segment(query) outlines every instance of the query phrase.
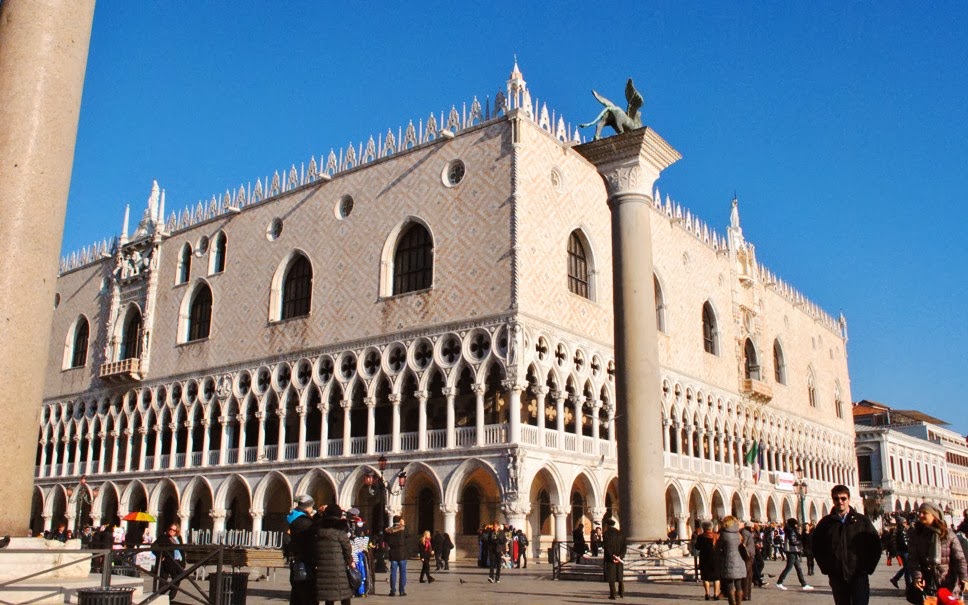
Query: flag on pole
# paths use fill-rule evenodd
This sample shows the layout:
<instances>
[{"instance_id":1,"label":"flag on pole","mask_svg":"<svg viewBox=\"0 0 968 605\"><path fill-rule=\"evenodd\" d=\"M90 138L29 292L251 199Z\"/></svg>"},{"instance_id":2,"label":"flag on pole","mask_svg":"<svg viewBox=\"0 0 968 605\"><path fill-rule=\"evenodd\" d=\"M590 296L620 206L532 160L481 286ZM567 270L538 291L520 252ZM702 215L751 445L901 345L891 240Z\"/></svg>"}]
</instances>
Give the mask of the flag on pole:
<instances>
[{"instance_id":1,"label":"flag on pole","mask_svg":"<svg viewBox=\"0 0 968 605\"><path fill-rule=\"evenodd\" d=\"M746 453L744 457L744 461L746 465L752 465L755 461L759 452L759 446L758 442L754 441L751 445L749 449Z\"/></svg>"},{"instance_id":2,"label":"flag on pole","mask_svg":"<svg viewBox=\"0 0 968 605\"><path fill-rule=\"evenodd\" d=\"M754 483L758 484L763 466L765 461L764 458L764 453L761 447L757 447L758 452L756 461L754 465L753 472Z\"/></svg>"}]
</instances>

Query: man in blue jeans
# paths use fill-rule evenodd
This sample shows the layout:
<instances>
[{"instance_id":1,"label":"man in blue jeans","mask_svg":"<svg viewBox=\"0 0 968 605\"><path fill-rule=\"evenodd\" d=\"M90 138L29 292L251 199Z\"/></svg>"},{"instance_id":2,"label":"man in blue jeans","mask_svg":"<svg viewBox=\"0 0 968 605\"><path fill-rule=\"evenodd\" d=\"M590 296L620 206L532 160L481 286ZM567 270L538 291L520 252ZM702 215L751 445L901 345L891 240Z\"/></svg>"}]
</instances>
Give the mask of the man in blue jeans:
<instances>
[{"instance_id":1,"label":"man in blue jeans","mask_svg":"<svg viewBox=\"0 0 968 605\"><path fill-rule=\"evenodd\" d=\"M395 515L392 520L394 524L386 530L386 541L389 549L390 573L390 589L389 596L406 596L405 588L407 580L407 559L409 555L408 549L410 544L409 534L406 530L404 521L400 515ZM399 584L396 583L399 573Z\"/></svg>"},{"instance_id":2,"label":"man in blue jeans","mask_svg":"<svg viewBox=\"0 0 968 605\"><path fill-rule=\"evenodd\" d=\"M899 588L899 581L903 576L906 588L911 582L911 578L910 573L907 568L907 563L909 547L908 538L909 523L907 519L902 517L898 524L893 537L894 541L895 551L902 562L901 569L891 578L890 582L895 588Z\"/></svg>"}]
</instances>

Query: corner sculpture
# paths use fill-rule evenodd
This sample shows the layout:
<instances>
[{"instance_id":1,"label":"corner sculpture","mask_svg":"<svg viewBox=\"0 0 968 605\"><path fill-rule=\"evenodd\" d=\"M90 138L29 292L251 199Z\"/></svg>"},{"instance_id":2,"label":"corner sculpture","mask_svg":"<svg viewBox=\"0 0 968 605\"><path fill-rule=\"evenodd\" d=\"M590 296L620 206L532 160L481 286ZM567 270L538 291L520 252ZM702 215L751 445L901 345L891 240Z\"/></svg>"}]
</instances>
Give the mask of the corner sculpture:
<instances>
[{"instance_id":1,"label":"corner sculpture","mask_svg":"<svg viewBox=\"0 0 968 605\"><path fill-rule=\"evenodd\" d=\"M600 139L602 130L606 126L611 126L618 135L643 127L639 110L644 103L644 98L636 89L631 78L626 83L625 94L628 105L625 111L593 89L592 93L595 97L604 107L598 116L591 122L579 125L580 128L585 128L597 123L594 140Z\"/></svg>"}]
</instances>

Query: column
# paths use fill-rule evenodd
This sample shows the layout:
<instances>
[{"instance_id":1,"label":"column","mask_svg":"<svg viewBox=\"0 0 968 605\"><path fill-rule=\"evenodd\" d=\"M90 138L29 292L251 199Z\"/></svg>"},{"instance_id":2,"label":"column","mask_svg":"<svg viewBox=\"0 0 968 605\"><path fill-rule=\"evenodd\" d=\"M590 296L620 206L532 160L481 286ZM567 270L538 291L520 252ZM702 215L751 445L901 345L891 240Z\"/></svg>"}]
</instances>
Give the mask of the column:
<instances>
[{"instance_id":1,"label":"column","mask_svg":"<svg viewBox=\"0 0 968 605\"><path fill-rule=\"evenodd\" d=\"M301 405L296 408L299 419L297 454L297 460L304 460L306 457L306 443L307 431L306 422L308 407Z\"/></svg>"},{"instance_id":2,"label":"column","mask_svg":"<svg viewBox=\"0 0 968 605\"><path fill-rule=\"evenodd\" d=\"M667 419L662 422L663 430L663 450L666 452L672 452L671 447L669 433L671 421Z\"/></svg>"},{"instance_id":3,"label":"column","mask_svg":"<svg viewBox=\"0 0 968 605\"><path fill-rule=\"evenodd\" d=\"M507 380L502 383L509 393L509 426L508 443L513 444L518 444L521 440L521 392L527 387L527 383L521 383L514 380ZM516 528L521 526L512 523Z\"/></svg>"},{"instance_id":4,"label":"column","mask_svg":"<svg viewBox=\"0 0 968 605\"><path fill-rule=\"evenodd\" d=\"M328 419L329 411L330 411L328 403L323 403L319 405L322 417L320 431L320 457L328 457L329 426Z\"/></svg>"},{"instance_id":5,"label":"column","mask_svg":"<svg viewBox=\"0 0 968 605\"><path fill-rule=\"evenodd\" d=\"M545 409L547 396L550 391L549 387L545 385L532 387L536 396L537 416L537 425L539 429L539 446L545 447L544 433L545 429L546 417Z\"/></svg>"},{"instance_id":6,"label":"column","mask_svg":"<svg viewBox=\"0 0 968 605\"><path fill-rule=\"evenodd\" d=\"M210 511L209 515L213 520L213 534L225 531L226 511L224 510L216 510L214 509Z\"/></svg>"},{"instance_id":7,"label":"column","mask_svg":"<svg viewBox=\"0 0 968 605\"><path fill-rule=\"evenodd\" d=\"M615 413L615 404L611 402L608 406L608 440L614 444L616 440Z\"/></svg>"},{"instance_id":8,"label":"column","mask_svg":"<svg viewBox=\"0 0 968 605\"><path fill-rule=\"evenodd\" d=\"M286 439L286 408L280 408L275 410L278 419L277 426L277 438L276 461L284 461L285 457Z\"/></svg>"},{"instance_id":9,"label":"column","mask_svg":"<svg viewBox=\"0 0 968 605\"><path fill-rule=\"evenodd\" d=\"M695 432L693 429L693 425L687 421L684 427L686 430L687 434L686 451L690 457L694 457L695 450L694 446L695 436Z\"/></svg>"},{"instance_id":10,"label":"column","mask_svg":"<svg viewBox=\"0 0 968 605\"><path fill-rule=\"evenodd\" d=\"M256 461L265 461L265 418L266 414L262 411L259 411L254 414L258 422L258 427L256 449Z\"/></svg>"},{"instance_id":11,"label":"column","mask_svg":"<svg viewBox=\"0 0 968 605\"><path fill-rule=\"evenodd\" d=\"M554 540L561 542L565 542L570 541L571 538L567 522L568 510L565 506L553 505L551 507L551 511L554 517Z\"/></svg>"},{"instance_id":12,"label":"column","mask_svg":"<svg viewBox=\"0 0 968 605\"><path fill-rule=\"evenodd\" d=\"M476 446L483 446L485 443L485 437L484 433L485 429L484 406L484 396L486 389L486 385L482 383L472 384L472 389L475 395L476 413L475 412L476 422Z\"/></svg>"},{"instance_id":13,"label":"column","mask_svg":"<svg viewBox=\"0 0 968 605\"><path fill-rule=\"evenodd\" d=\"M190 511L179 511L179 522L180 528L179 533L186 542L187 542L190 536L190 518L191 516Z\"/></svg>"},{"instance_id":14,"label":"column","mask_svg":"<svg viewBox=\"0 0 968 605\"><path fill-rule=\"evenodd\" d=\"M89 434L85 436L88 443L87 454L85 462L85 469L84 474L93 474L94 446L94 434Z\"/></svg>"},{"instance_id":15,"label":"column","mask_svg":"<svg viewBox=\"0 0 968 605\"><path fill-rule=\"evenodd\" d=\"M456 387L446 387L442 389L442 393L446 398L446 430L447 430L445 447L448 449L454 449L456 445L455 406ZM455 536L451 534L452 539Z\"/></svg>"},{"instance_id":16,"label":"column","mask_svg":"<svg viewBox=\"0 0 968 605\"><path fill-rule=\"evenodd\" d=\"M192 460L194 443L194 423L191 421L186 421L185 424L186 429L185 468L192 468L193 464Z\"/></svg>"},{"instance_id":17,"label":"column","mask_svg":"<svg viewBox=\"0 0 968 605\"><path fill-rule=\"evenodd\" d=\"M691 538L691 534L689 530L687 522L689 515L682 513L677 513L675 517L677 532L680 540L687 540Z\"/></svg>"},{"instance_id":18,"label":"column","mask_svg":"<svg viewBox=\"0 0 968 605\"><path fill-rule=\"evenodd\" d=\"M229 416L223 416L219 418L221 435L220 436L219 463L220 466L225 466L228 462L228 429L231 419Z\"/></svg>"},{"instance_id":19,"label":"column","mask_svg":"<svg viewBox=\"0 0 968 605\"><path fill-rule=\"evenodd\" d=\"M600 522L604 517L607 511L606 507L591 507L589 510L589 515L590 513L593 522Z\"/></svg>"},{"instance_id":20,"label":"column","mask_svg":"<svg viewBox=\"0 0 968 605\"><path fill-rule=\"evenodd\" d=\"M46 531L50 531L53 529L52 524L52 515L42 515L43 521L43 529Z\"/></svg>"},{"instance_id":21,"label":"column","mask_svg":"<svg viewBox=\"0 0 968 605\"><path fill-rule=\"evenodd\" d=\"M147 456L146 447L146 440L147 428L142 426L137 429L137 437L135 437L139 442L139 456L136 469L140 471L146 470L146 460Z\"/></svg>"},{"instance_id":22,"label":"column","mask_svg":"<svg viewBox=\"0 0 968 605\"><path fill-rule=\"evenodd\" d=\"M203 428L203 438L201 456L200 466L204 467L209 466L210 459L209 454L211 437L210 436L210 430L211 420L207 417L202 419L201 423Z\"/></svg>"},{"instance_id":23,"label":"column","mask_svg":"<svg viewBox=\"0 0 968 605\"><path fill-rule=\"evenodd\" d=\"M366 452L369 456L375 454L375 409L377 401L375 397L367 397L363 399L367 410L367 431Z\"/></svg>"},{"instance_id":24,"label":"column","mask_svg":"<svg viewBox=\"0 0 968 605\"><path fill-rule=\"evenodd\" d=\"M60 457L58 445L58 441L61 439L55 435L52 439L53 442L52 453L51 476L60 476Z\"/></svg>"},{"instance_id":25,"label":"column","mask_svg":"<svg viewBox=\"0 0 968 605\"><path fill-rule=\"evenodd\" d=\"M581 451L582 427L582 420L584 412L583 407L585 400L585 396L573 396L569 398L575 410L574 424L575 423L574 431L576 436L576 445L577 451Z\"/></svg>"},{"instance_id":26,"label":"column","mask_svg":"<svg viewBox=\"0 0 968 605\"><path fill-rule=\"evenodd\" d=\"M580 145L574 149L595 165L605 181L612 220L612 251L616 399L623 407L623 421L618 427L619 497L623 520L623 530L629 540L662 539L666 533L664 471L661 432L661 384L659 373L654 283L651 269L653 265L650 221L653 186L662 170L682 157L650 128L641 128L626 133Z\"/></svg>"},{"instance_id":27,"label":"column","mask_svg":"<svg viewBox=\"0 0 968 605\"><path fill-rule=\"evenodd\" d=\"M118 472L119 467L118 463L120 448L120 433L117 431L111 431L109 434L114 444L112 450L110 472Z\"/></svg>"},{"instance_id":28,"label":"column","mask_svg":"<svg viewBox=\"0 0 968 605\"><path fill-rule=\"evenodd\" d=\"M343 411L343 450L342 454L344 457L348 457L352 455L351 440L351 412L352 400L347 399L340 402L341 407Z\"/></svg>"},{"instance_id":29,"label":"column","mask_svg":"<svg viewBox=\"0 0 968 605\"><path fill-rule=\"evenodd\" d=\"M451 537L452 541L456 538L456 515L459 509L457 505L451 505L441 504L440 509L443 513L444 533L448 534ZM456 561L456 548L450 551L449 561Z\"/></svg>"},{"instance_id":30,"label":"column","mask_svg":"<svg viewBox=\"0 0 968 605\"><path fill-rule=\"evenodd\" d=\"M602 400L598 399L591 400L592 410L592 436L596 455L599 455L601 449L599 445L600 421L599 415L602 404Z\"/></svg>"},{"instance_id":31,"label":"column","mask_svg":"<svg viewBox=\"0 0 968 605\"><path fill-rule=\"evenodd\" d=\"M40 453L41 456L40 461L40 465L37 476L40 478L46 477L51 474L45 470L47 466L47 457L46 444L48 443L46 439L42 439L39 441Z\"/></svg>"},{"instance_id":32,"label":"column","mask_svg":"<svg viewBox=\"0 0 968 605\"><path fill-rule=\"evenodd\" d=\"M154 430L155 430L156 437L154 445L154 450L152 456L153 459L152 470L157 470L161 468L161 464L162 444L163 434L161 430L159 430L161 425L156 422Z\"/></svg>"},{"instance_id":33,"label":"column","mask_svg":"<svg viewBox=\"0 0 968 605\"><path fill-rule=\"evenodd\" d=\"M427 449L427 402L429 395L429 391L419 390L414 393L418 400L418 450L423 451Z\"/></svg>"},{"instance_id":34,"label":"column","mask_svg":"<svg viewBox=\"0 0 968 605\"><path fill-rule=\"evenodd\" d=\"M565 419L565 411L564 404L566 395L566 391L558 391L552 394L556 402L556 426L558 449L564 449Z\"/></svg>"},{"instance_id":35,"label":"column","mask_svg":"<svg viewBox=\"0 0 968 605\"><path fill-rule=\"evenodd\" d=\"M506 501L502 507L506 519L506 523L513 526L516 529L524 529L526 525L526 518L530 511L530 505L525 501Z\"/></svg>"},{"instance_id":36,"label":"column","mask_svg":"<svg viewBox=\"0 0 968 605\"><path fill-rule=\"evenodd\" d=\"M124 472L128 472L131 470L132 462L132 436L133 432L131 428L126 428L123 432L125 444L125 458L123 468Z\"/></svg>"},{"instance_id":37,"label":"column","mask_svg":"<svg viewBox=\"0 0 968 605\"><path fill-rule=\"evenodd\" d=\"M81 457L81 450L80 446L81 438L78 434L72 436L74 454L71 475L80 475Z\"/></svg>"},{"instance_id":38,"label":"column","mask_svg":"<svg viewBox=\"0 0 968 605\"><path fill-rule=\"evenodd\" d=\"M24 328L5 331L0 351L0 365L4 370L4 396L0 404L0 454L7 468L0 486L0 502L4 502L4 514L0 521L0 535L22 535L24 521L30 518L33 491L37 408L23 403L42 401L47 367L57 265L61 242L95 0L4 0L0 6L0 152L4 165L0 188L0 313L5 325Z\"/></svg>"},{"instance_id":39,"label":"column","mask_svg":"<svg viewBox=\"0 0 968 605\"><path fill-rule=\"evenodd\" d=\"M391 436L391 445L390 449L392 453L396 453L400 452L401 440L400 435L401 421L400 414L401 396L397 393L391 393L388 397L391 404L392 421Z\"/></svg>"},{"instance_id":40,"label":"column","mask_svg":"<svg viewBox=\"0 0 968 605\"><path fill-rule=\"evenodd\" d=\"M263 524L264 510L253 509L249 511L252 518L252 529L253 539L257 539L257 535L262 532Z\"/></svg>"},{"instance_id":41,"label":"column","mask_svg":"<svg viewBox=\"0 0 968 605\"><path fill-rule=\"evenodd\" d=\"M178 468L178 463L177 459L179 446L178 427L176 422L172 422L168 425L171 435L171 440L169 452L169 468Z\"/></svg>"}]
</instances>

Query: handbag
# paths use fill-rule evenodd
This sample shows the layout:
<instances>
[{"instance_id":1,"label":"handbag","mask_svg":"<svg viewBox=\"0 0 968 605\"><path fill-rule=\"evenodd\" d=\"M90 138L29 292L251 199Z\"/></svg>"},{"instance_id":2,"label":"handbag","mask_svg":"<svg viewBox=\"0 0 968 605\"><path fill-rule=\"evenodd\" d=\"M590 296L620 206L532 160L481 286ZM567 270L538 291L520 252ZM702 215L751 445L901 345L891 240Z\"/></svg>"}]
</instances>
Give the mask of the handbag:
<instances>
[{"instance_id":1,"label":"handbag","mask_svg":"<svg viewBox=\"0 0 968 605\"><path fill-rule=\"evenodd\" d=\"M308 579L308 571L304 562L295 560L290 563L290 583L296 583L303 582Z\"/></svg>"},{"instance_id":2,"label":"handbag","mask_svg":"<svg viewBox=\"0 0 968 605\"><path fill-rule=\"evenodd\" d=\"M357 569L347 565L346 570L347 578L349 582L351 588L354 592L359 589L363 582L363 577L361 572Z\"/></svg>"}]
</instances>

